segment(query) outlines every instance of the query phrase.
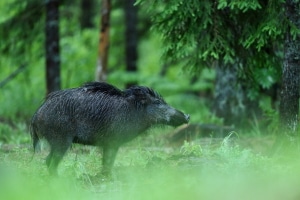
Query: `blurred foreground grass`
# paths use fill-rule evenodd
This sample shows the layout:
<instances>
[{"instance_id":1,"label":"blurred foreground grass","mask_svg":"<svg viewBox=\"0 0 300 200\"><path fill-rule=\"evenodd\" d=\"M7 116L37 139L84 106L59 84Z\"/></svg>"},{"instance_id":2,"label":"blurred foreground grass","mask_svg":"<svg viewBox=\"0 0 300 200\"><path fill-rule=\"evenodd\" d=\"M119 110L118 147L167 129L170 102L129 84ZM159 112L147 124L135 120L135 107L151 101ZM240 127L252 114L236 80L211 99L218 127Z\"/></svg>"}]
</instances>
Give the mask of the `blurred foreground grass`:
<instances>
[{"instance_id":1,"label":"blurred foreground grass","mask_svg":"<svg viewBox=\"0 0 300 200\"><path fill-rule=\"evenodd\" d=\"M263 154L255 152L251 146L245 148L240 145L246 139L230 137L218 140L208 138L190 143L186 142L182 145L174 145L166 143L163 136L155 133L137 139L121 148L116 160L112 180L105 180L97 174L101 169L101 151L94 147L75 145L68 153L59 167L59 177L49 177L46 169L45 158L48 154L47 147L40 153L35 154L32 160L32 150L30 144L19 145L5 144L0 145L0 199L104 199L227 199L259 199L270 200L279 199L292 200L300 198L300 168L299 151L297 147L283 148L286 150L270 154ZM251 138L252 146L264 141L264 145L274 138Z\"/></svg>"}]
</instances>

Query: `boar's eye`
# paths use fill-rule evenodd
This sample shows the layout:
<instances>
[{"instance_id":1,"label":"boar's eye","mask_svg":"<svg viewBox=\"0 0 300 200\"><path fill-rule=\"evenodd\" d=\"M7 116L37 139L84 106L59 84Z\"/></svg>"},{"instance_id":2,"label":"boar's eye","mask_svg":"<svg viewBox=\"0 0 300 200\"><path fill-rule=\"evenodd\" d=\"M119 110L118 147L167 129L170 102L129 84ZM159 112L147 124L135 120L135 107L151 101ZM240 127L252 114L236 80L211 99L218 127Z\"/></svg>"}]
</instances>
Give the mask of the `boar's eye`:
<instances>
[{"instance_id":1,"label":"boar's eye","mask_svg":"<svg viewBox=\"0 0 300 200\"><path fill-rule=\"evenodd\" d=\"M155 99L157 100L154 100L154 104L161 104L161 101L159 99Z\"/></svg>"}]
</instances>

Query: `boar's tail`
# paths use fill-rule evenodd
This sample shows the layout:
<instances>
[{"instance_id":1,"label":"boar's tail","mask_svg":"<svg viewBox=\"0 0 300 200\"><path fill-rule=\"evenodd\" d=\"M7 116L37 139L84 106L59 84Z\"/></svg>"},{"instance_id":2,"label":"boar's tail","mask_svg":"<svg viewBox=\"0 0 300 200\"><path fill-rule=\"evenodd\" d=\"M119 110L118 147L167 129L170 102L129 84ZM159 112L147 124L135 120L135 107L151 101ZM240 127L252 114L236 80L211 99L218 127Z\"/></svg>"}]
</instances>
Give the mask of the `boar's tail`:
<instances>
[{"instance_id":1,"label":"boar's tail","mask_svg":"<svg viewBox=\"0 0 300 200\"><path fill-rule=\"evenodd\" d=\"M38 129L35 122L36 118L36 114L35 114L32 119L31 121L30 128L31 138L33 143L33 147L34 153L40 150L39 145L39 139L40 141L38 134Z\"/></svg>"},{"instance_id":2,"label":"boar's tail","mask_svg":"<svg viewBox=\"0 0 300 200\"><path fill-rule=\"evenodd\" d=\"M32 141L33 142L33 146L34 154L38 149L39 138L38 136L36 128L32 123L30 129Z\"/></svg>"},{"instance_id":3,"label":"boar's tail","mask_svg":"<svg viewBox=\"0 0 300 200\"><path fill-rule=\"evenodd\" d=\"M30 132L33 144L33 151L32 158L31 156L30 163L33 160L35 153L36 152L40 150L39 145L39 138L37 132L37 130L33 123L31 123L30 126Z\"/></svg>"}]
</instances>

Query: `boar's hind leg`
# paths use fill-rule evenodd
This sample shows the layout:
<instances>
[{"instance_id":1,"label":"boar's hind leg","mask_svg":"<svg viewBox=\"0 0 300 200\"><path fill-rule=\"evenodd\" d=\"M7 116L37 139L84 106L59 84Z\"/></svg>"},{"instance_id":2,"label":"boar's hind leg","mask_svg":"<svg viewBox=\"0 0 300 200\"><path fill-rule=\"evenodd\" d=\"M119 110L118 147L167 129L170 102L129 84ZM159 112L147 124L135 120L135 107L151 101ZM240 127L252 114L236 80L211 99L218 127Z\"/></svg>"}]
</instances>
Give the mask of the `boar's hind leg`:
<instances>
[{"instance_id":1,"label":"boar's hind leg","mask_svg":"<svg viewBox=\"0 0 300 200\"><path fill-rule=\"evenodd\" d=\"M116 156L119 147L106 146L104 147L103 148L103 163L102 161L103 166L102 170L102 174L108 176L111 174L111 170L113 166Z\"/></svg>"},{"instance_id":2,"label":"boar's hind leg","mask_svg":"<svg viewBox=\"0 0 300 200\"><path fill-rule=\"evenodd\" d=\"M70 143L66 143L59 146L55 145L49 146L51 146L51 150L49 154L46 159L46 163L50 174L53 175L57 175L57 169L58 165L62 159L64 155L70 146L71 145L71 141Z\"/></svg>"}]
</instances>

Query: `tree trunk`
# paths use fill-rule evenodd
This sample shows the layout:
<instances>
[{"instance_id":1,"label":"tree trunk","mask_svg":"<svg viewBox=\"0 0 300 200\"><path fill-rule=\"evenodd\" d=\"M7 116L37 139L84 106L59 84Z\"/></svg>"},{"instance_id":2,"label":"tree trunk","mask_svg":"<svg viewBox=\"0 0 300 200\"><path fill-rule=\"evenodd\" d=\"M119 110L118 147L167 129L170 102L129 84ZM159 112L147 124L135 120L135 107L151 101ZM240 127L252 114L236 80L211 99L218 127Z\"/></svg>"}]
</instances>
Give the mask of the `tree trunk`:
<instances>
[{"instance_id":1,"label":"tree trunk","mask_svg":"<svg viewBox=\"0 0 300 200\"><path fill-rule=\"evenodd\" d=\"M110 26L109 22L110 18L111 0L102 0L101 15L100 33L100 37L98 53L98 58L96 70L96 81L106 81L107 77L107 68L108 60L109 40L109 30Z\"/></svg>"},{"instance_id":2,"label":"tree trunk","mask_svg":"<svg viewBox=\"0 0 300 200\"><path fill-rule=\"evenodd\" d=\"M281 127L288 133L294 135L297 131L299 120L299 114L300 80L300 37L298 33L295 38L292 37L290 31L287 31L285 39L284 58L282 80L282 86L280 106L280 117ZM287 0L285 5L286 11L286 15L288 19L296 28L300 29L300 13L299 2L296 0Z\"/></svg>"},{"instance_id":3,"label":"tree trunk","mask_svg":"<svg viewBox=\"0 0 300 200\"><path fill-rule=\"evenodd\" d=\"M245 116L245 107L244 103L245 99L245 95L244 92L238 84L237 75L237 64L230 66L225 66L225 64L220 64L224 66L216 66L216 77L214 107L213 109L216 116L224 119L224 125L231 126L233 125L238 126L242 123Z\"/></svg>"},{"instance_id":4,"label":"tree trunk","mask_svg":"<svg viewBox=\"0 0 300 200\"><path fill-rule=\"evenodd\" d=\"M93 21L94 11L94 0L81 0L81 12L80 21L81 29L92 28L94 27Z\"/></svg>"},{"instance_id":5,"label":"tree trunk","mask_svg":"<svg viewBox=\"0 0 300 200\"><path fill-rule=\"evenodd\" d=\"M125 12L126 36L125 47L126 45L125 53L126 51L126 71L129 72L136 72L137 70L137 61L138 57L137 48L138 39L137 28L136 29L137 23L137 8L134 4L135 0L127 0L123 3L125 3ZM136 81L132 81L128 83L127 82L127 87L136 84Z\"/></svg>"},{"instance_id":6,"label":"tree trunk","mask_svg":"<svg viewBox=\"0 0 300 200\"><path fill-rule=\"evenodd\" d=\"M47 94L50 94L49 93L60 89L61 78L60 77L60 65L59 42L59 1L57 0L49 0L47 1L46 2L46 26L45 30L46 34L46 42L45 46L46 50L46 80Z\"/></svg>"}]
</instances>

